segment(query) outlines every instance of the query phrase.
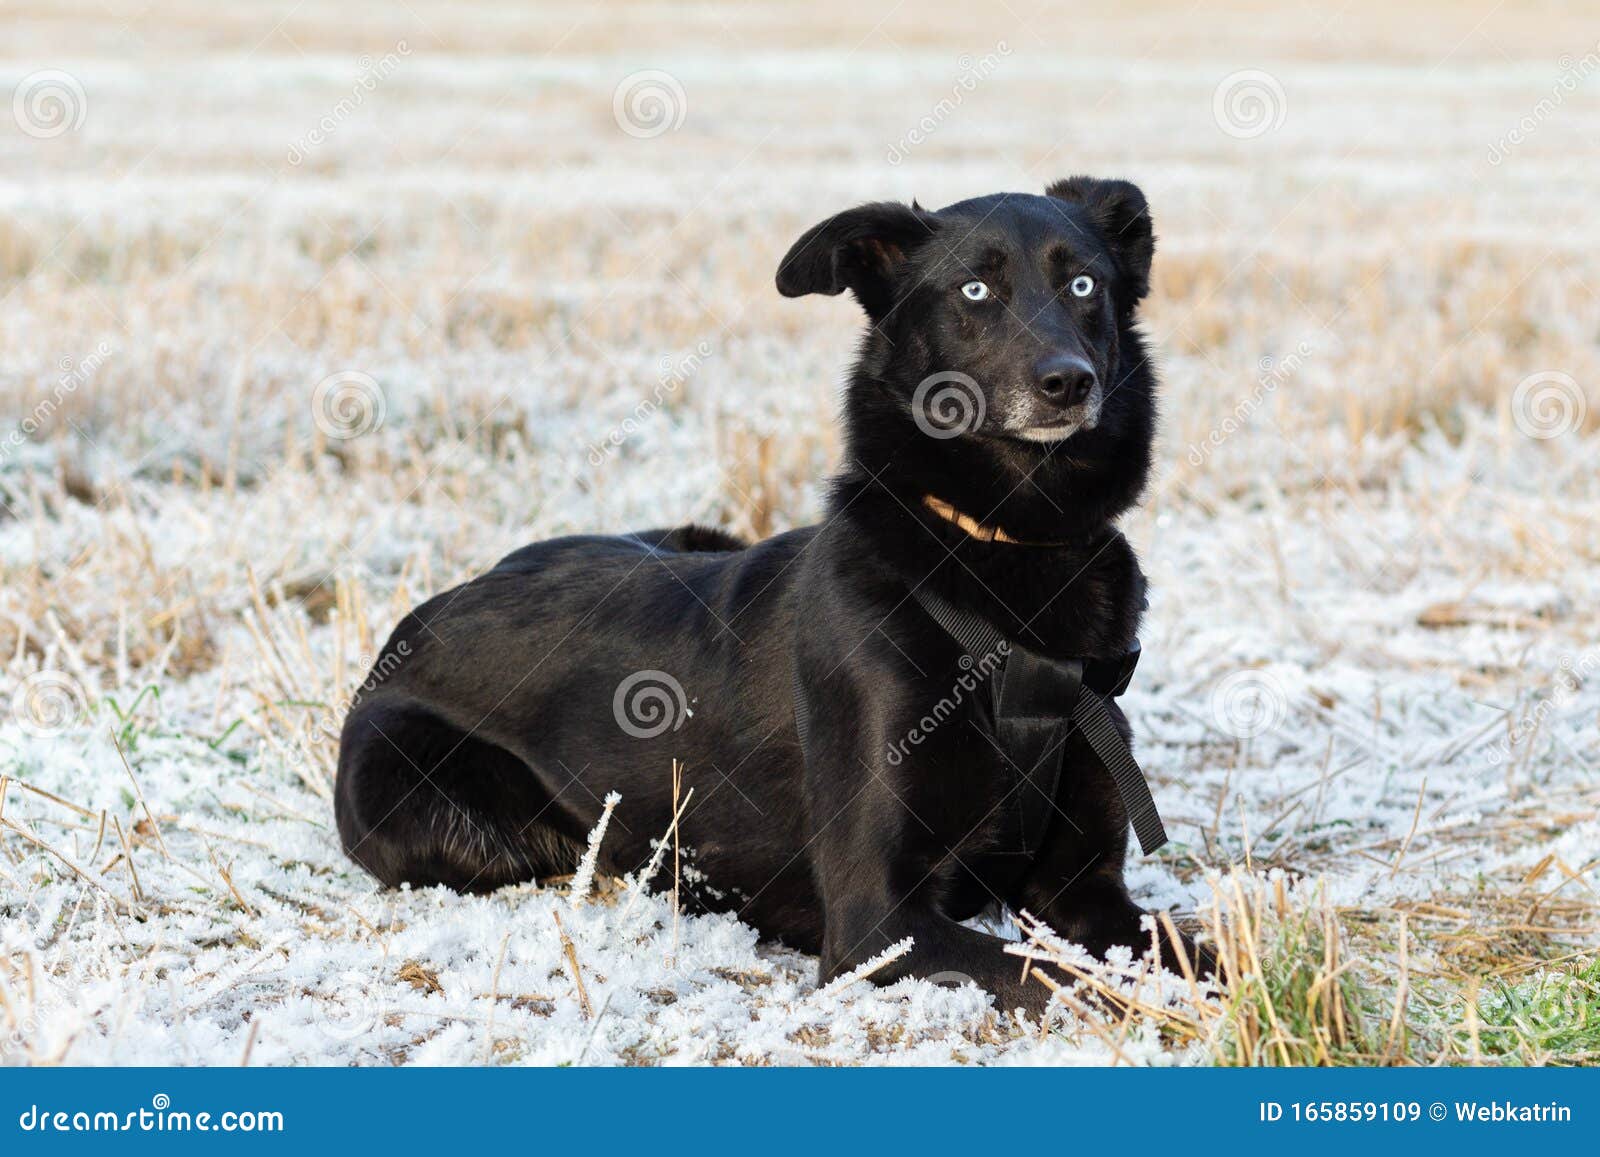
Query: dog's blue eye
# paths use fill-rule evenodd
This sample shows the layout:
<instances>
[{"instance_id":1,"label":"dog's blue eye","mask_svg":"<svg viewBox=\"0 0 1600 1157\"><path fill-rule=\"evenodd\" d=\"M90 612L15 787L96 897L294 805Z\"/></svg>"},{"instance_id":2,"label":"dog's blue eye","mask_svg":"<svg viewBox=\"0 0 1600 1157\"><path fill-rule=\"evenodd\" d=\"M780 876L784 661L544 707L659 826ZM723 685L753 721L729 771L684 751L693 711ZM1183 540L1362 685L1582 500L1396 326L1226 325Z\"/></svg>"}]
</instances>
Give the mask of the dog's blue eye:
<instances>
[{"instance_id":1,"label":"dog's blue eye","mask_svg":"<svg viewBox=\"0 0 1600 1157\"><path fill-rule=\"evenodd\" d=\"M1077 297L1086 297L1095 289L1095 280L1087 275L1080 275L1071 282L1070 291Z\"/></svg>"},{"instance_id":2,"label":"dog's blue eye","mask_svg":"<svg viewBox=\"0 0 1600 1157\"><path fill-rule=\"evenodd\" d=\"M963 285L961 291L968 300L975 301L981 301L987 299L990 294L989 287L983 282L979 280L973 280Z\"/></svg>"}]
</instances>

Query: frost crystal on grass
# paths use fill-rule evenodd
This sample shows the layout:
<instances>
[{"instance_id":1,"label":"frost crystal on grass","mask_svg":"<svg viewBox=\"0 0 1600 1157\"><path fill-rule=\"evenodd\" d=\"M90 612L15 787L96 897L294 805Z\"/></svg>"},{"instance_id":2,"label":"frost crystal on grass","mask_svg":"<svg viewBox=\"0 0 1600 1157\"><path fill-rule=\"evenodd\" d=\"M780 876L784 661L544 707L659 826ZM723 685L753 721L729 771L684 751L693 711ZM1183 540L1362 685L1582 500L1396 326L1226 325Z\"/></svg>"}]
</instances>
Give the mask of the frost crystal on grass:
<instances>
[{"instance_id":1,"label":"frost crystal on grass","mask_svg":"<svg viewBox=\"0 0 1600 1157\"><path fill-rule=\"evenodd\" d=\"M615 808L622 798L618 792L609 792L604 800L601 817L588 835L586 848L571 882L571 907L580 908L587 900L594 885L594 880L601 844Z\"/></svg>"}]
</instances>

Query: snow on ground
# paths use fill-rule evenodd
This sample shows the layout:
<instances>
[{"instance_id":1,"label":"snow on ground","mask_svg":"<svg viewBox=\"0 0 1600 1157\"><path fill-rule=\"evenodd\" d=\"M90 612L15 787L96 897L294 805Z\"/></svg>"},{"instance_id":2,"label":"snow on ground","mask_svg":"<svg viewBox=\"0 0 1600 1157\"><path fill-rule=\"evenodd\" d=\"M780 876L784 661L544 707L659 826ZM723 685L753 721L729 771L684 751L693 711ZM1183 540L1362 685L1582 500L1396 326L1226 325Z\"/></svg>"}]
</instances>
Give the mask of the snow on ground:
<instances>
[{"instance_id":1,"label":"snow on ground","mask_svg":"<svg viewBox=\"0 0 1600 1157\"><path fill-rule=\"evenodd\" d=\"M469 899L435 889L383 894L341 855L327 805L269 750L218 725L252 708L246 695L213 672L176 682L126 726L111 699L66 732L39 739L13 719L0 734L12 784L5 815L64 855L76 869L12 834L5 863L7 988L21 1022L10 1056L94 1063L261 1063L953 1063L1092 1063L1108 1057L1100 1043L1058 1031L1042 1041L998 1016L981 993L907 982L880 991L863 982L826 996L813 990L815 961L767 944L730 917L673 917L670 895L621 891L575 908L564 890L526 887ZM1417 620L1450 586L1423 572L1349 614L1352 573L1317 558L1330 523L1292 520L1278 527L1292 598L1239 575L1252 537L1244 514L1223 551L1214 517L1157 517L1147 552L1158 580L1144 666L1128 702L1176 844L1159 862L1134 864L1132 878L1145 902L1192 912L1210 891L1188 857L1213 865L1253 859L1318 876L1337 903L1375 908L1472 895L1481 877L1520 876L1547 854L1576 868L1592 860L1600 830L1594 803L1600 656L1536 623L1551 612L1551 590L1533 583L1478 589L1472 603L1486 621L1528 619L1525 627L1423 627ZM1471 647L1473 674L1513 663L1525 692L1463 688L1460 648ZM1567 818L1505 843L1495 829L1537 811ZM1593 575L1571 574L1560 588L1568 601L1594 606ZM586 1015L562 947L556 917L572 938L591 1016ZM1504 754L1508 724L1538 718L1540 734ZM137 884L118 857L123 834L136 843ZM1563 691L1563 669L1591 672L1576 692ZM1157 1064L1167 1059L1150 1040L1130 1053ZM1196 629L1194 605L1207 605L1215 629ZM1327 516L1347 530L1364 515L1351 510ZM1394 542L1427 531L1397 519ZM100 832L102 811L123 829ZM1493 537L1474 523L1468 541ZM123 769L116 733L135 772Z\"/></svg>"},{"instance_id":2,"label":"snow on ground","mask_svg":"<svg viewBox=\"0 0 1600 1157\"><path fill-rule=\"evenodd\" d=\"M1129 874L1147 905L1203 913L1219 869L1275 875L1338 906L1370 968L1393 970L1397 921L1408 921L1417 975L1455 984L1592 946L1600 823L1600 473L1596 473L1600 308L1591 91L1574 90L1498 163L1488 151L1591 46L1579 24L1440 10L1438 45L1416 46L1378 6L1355 5L1316 35L1252 15L1257 40L1229 56L1180 8L1155 20L1033 15L1002 28L963 10L884 19L825 3L805 30L771 9L640 10L633 42L575 12L520 15L460 5L353 23L177 3L85 35L47 13L19 24L0 67L8 87L49 69L80 125L0 136L0 400L0 681L0 1061L90 1063L1193 1063L1142 1021L1116 1046L1065 1015L1040 1034L971 988L814 986L815 964L726 917L675 917L670 896L608 881L584 904L558 884L468 898L433 890L383 893L340 854L326 793L340 706L398 612L535 537L696 519L759 535L812 519L837 451L831 398L858 324L848 301L782 302L770 287L774 263L800 229L839 205L890 195L940 202L1089 169L1134 177L1148 190L1162 241L1147 318L1166 382L1160 478L1129 526L1153 581L1143 664L1126 702L1174 844ZM1213 109L1223 80L1266 69L1285 116L1254 134ZM631 123L612 98L646 69L675 126Z\"/></svg>"}]
</instances>

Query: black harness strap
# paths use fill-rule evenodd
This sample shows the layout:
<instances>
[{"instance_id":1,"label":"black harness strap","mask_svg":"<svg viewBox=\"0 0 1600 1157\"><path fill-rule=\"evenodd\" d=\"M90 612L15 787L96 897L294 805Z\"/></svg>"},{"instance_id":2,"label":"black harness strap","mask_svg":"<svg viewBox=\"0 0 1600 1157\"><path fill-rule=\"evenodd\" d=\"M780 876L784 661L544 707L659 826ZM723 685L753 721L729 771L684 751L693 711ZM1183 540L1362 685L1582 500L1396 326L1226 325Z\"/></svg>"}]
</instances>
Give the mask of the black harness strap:
<instances>
[{"instance_id":1,"label":"black harness strap","mask_svg":"<svg viewBox=\"0 0 1600 1157\"><path fill-rule=\"evenodd\" d=\"M1106 700L1091 690L1085 690L1073 708L1073 718L1102 764L1115 782L1143 854L1150 855L1167 843L1168 839L1146 777L1110 716Z\"/></svg>"},{"instance_id":2,"label":"black harness strap","mask_svg":"<svg viewBox=\"0 0 1600 1157\"><path fill-rule=\"evenodd\" d=\"M1116 785L1143 853L1152 854L1168 840L1145 775L1109 714L1108 701L1126 691L1141 653L1138 642L1119 660L1052 659L1010 641L983 618L954 606L937 594L919 587L912 593L924 610L977 662L995 662L989 656L999 656L1003 665L993 684L994 716L999 749L1020 780L1007 794L1022 854L1034 855L1042 846L1055 808L1065 741L1074 726L1082 733L1097 758ZM797 664L793 668L793 697L797 730L803 751L807 740L809 719ZM1039 807L1031 797L1036 790L1047 803Z\"/></svg>"},{"instance_id":3,"label":"black harness strap","mask_svg":"<svg viewBox=\"0 0 1600 1157\"><path fill-rule=\"evenodd\" d=\"M1043 847L1057 809L1058 790L1064 761L1063 750L1071 726L1060 705L1077 701L1082 691L1083 663L1076 661L1054 663L1022 647L1008 646L1000 674L992 686L991 699L997 748L1017 780L1002 801L1019 833L1018 853L1029 856L1037 854Z\"/></svg>"},{"instance_id":4,"label":"black harness strap","mask_svg":"<svg viewBox=\"0 0 1600 1157\"><path fill-rule=\"evenodd\" d=\"M910 593L929 615L975 659L991 653L1005 654L1011 646L1003 634L981 617L961 610L925 586L919 586Z\"/></svg>"},{"instance_id":5,"label":"black harness strap","mask_svg":"<svg viewBox=\"0 0 1600 1157\"><path fill-rule=\"evenodd\" d=\"M996 704L996 720L1004 753L1027 757L1017 763L1029 780L1053 801L1062 763L1061 743L1054 734L1068 713L1116 785L1142 850L1147 856L1163 846L1168 839L1144 773L1111 718L1106 701L1123 693L1130 683L1141 651L1137 642L1121 660L1053 660L1009 641L983 618L952 605L936 593L919 587L912 594L933 619L974 657L999 650L1006 656ZM1027 851L1038 850L1031 830L1023 840ZM1051 809L1038 813L1047 820ZM1051 769L1046 773L1039 765L1041 761Z\"/></svg>"}]
</instances>

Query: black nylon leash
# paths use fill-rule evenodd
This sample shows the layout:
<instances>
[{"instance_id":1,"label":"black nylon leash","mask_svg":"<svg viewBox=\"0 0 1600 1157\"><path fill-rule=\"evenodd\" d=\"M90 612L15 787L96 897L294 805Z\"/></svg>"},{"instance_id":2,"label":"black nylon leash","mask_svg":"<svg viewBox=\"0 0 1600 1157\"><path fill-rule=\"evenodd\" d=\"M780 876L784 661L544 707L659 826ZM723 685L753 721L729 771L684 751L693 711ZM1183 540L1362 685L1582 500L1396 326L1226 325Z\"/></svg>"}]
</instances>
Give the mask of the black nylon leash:
<instances>
[{"instance_id":1,"label":"black nylon leash","mask_svg":"<svg viewBox=\"0 0 1600 1157\"><path fill-rule=\"evenodd\" d=\"M1059 783L1068 720L1081 732L1119 792L1143 854L1150 855L1169 840L1144 774L1111 717L1108 702L1127 689L1141 653L1137 640L1127 654L1116 660L1051 659L1009 640L983 618L957 607L932 591L919 587L911 593L930 617L966 651L976 665L993 655L1004 656L995 687L995 719L1001 752L1023 780L1011 793L1039 790L1052 807L1048 809L1017 807L1019 838L1023 854L1034 854L1043 843ZM793 694L796 725L803 751L810 726L797 663L793 668Z\"/></svg>"}]
</instances>

